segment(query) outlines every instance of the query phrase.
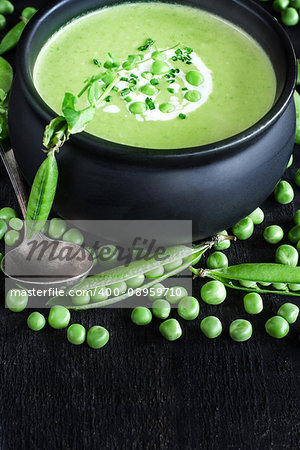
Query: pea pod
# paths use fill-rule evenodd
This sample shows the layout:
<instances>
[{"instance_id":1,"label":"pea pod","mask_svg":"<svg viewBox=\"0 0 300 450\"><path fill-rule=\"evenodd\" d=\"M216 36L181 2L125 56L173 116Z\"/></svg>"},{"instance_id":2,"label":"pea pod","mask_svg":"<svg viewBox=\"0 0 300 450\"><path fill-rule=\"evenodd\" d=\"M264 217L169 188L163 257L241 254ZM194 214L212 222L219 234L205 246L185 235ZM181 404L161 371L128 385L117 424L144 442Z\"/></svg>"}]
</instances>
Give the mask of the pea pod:
<instances>
[{"instance_id":1,"label":"pea pod","mask_svg":"<svg viewBox=\"0 0 300 450\"><path fill-rule=\"evenodd\" d=\"M28 239L32 238L36 233L42 229L50 213L56 191L58 175L58 170L55 155L55 150L49 151L46 160L41 165L36 174L31 190L28 203L26 216L27 234Z\"/></svg>"},{"instance_id":2,"label":"pea pod","mask_svg":"<svg viewBox=\"0 0 300 450\"><path fill-rule=\"evenodd\" d=\"M295 143L300 144L300 96L298 92L296 90L294 93L294 99L296 111L296 128Z\"/></svg>"},{"instance_id":3,"label":"pea pod","mask_svg":"<svg viewBox=\"0 0 300 450\"><path fill-rule=\"evenodd\" d=\"M0 43L0 55L1 55L13 49L17 46L18 43L22 33L26 25L25 21L21 21L11 29L4 37Z\"/></svg>"},{"instance_id":4,"label":"pea pod","mask_svg":"<svg viewBox=\"0 0 300 450\"><path fill-rule=\"evenodd\" d=\"M4 58L0 57L0 89L2 89L6 94L10 91L13 79L13 70L11 66Z\"/></svg>"},{"instance_id":5,"label":"pea pod","mask_svg":"<svg viewBox=\"0 0 300 450\"><path fill-rule=\"evenodd\" d=\"M72 290L84 290L86 291L100 289L111 285L117 282L123 282L131 278L145 273L156 268L173 262L181 258L185 258L181 266L169 272L165 273L160 277L156 278L137 288L118 296L100 302L76 306L67 306L68 308L77 310L94 308L108 306L117 303L126 299L133 295L138 290L148 289L157 284L183 271L192 265L196 264L207 250L212 247L219 238L215 238L211 241L192 248L184 246L171 247L165 251L167 257L160 261L153 256L150 260L135 261L127 266L120 266L97 275L88 278L75 287L72 287ZM58 296L51 299L48 303L49 307L61 303L62 296Z\"/></svg>"},{"instance_id":6,"label":"pea pod","mask_svg":"<svg viewBox=\"0 0 300 450\"><path fill-rule=\"evenodd\" d=\"M287 285L286 290L279 290L275 288L260 288L259 286L249 287L242 286L239 282L268 283L275 284L296 284L300 283L300 267L293 267L281 264L267 263L263 263L255 264L250 263L231 266L226 268L209 270L210 269L197 269L191 268L191 270L196 276L212 278L221 282L227 287L248 292L267 293L282 295L300 296L300 292L290 291Z\"/></svg>"}]
</instances>

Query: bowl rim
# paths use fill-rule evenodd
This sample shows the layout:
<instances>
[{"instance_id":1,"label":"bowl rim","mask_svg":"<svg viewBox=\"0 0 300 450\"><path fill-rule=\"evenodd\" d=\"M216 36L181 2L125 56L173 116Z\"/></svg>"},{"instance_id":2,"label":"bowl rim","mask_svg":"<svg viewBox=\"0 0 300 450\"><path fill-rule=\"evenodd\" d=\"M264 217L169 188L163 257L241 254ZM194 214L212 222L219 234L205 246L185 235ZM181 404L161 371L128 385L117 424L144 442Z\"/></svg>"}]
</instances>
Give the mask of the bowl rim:
<instances>
[{"instance_id":1,"label":"bowl rim","mask_svg":"<svg viewBox=\"0 0 300 450\"><path fill-rule=\"evenodd\" d=\"M231 137L205 145L174 149L156 149L131 146L112 142L85 132L71 136L72 142L80 147L92 149L99 154L99 146L101 150L101 156L118 157L139 162L170 162L170 158L180 163L189 158L190 161L196 157L211 157L219 153L234 151L238 148L245 148L249 141L256 139L276 122L288 106L296 87L297 73L297 63L294 49L291 40L285 30L272 15L265 10L261 5L247 0L235 0L234 2L251 11L262 16L277 33L282 42L286 52L287 64L287 74L284 87L278 99L267 113L253 125L245 130ZM30 71L28 62L31 44L38 29L42 26L44 21L56 11L75 0L62 0L58 4L56 0L52 0L49 4L39 10L26 26L17 49L16 71L22 87L26 98L38 115L42 117L46 124L57 115L42 98L35 87ZM89 8L87 13L100 8ZM180 0L179 3L184 3L184 0ZM128 0L127 3L132 3Z\"/></svg>"}]
</instances>

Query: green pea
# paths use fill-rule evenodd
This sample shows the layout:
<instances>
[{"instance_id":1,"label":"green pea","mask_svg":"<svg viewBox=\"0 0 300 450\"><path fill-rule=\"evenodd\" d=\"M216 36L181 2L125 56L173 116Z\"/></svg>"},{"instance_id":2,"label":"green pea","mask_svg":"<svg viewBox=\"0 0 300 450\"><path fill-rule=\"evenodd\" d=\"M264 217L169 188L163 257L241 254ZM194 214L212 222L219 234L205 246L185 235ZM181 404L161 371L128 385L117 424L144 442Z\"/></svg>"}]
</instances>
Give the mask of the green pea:
<instances>
[{"instance_id":1,"label":"green pea","mask_svg":"<svg viewBox=\"0 0 300 450\"><path fill-rule=\"evenodd\" d=\"M240 280L239 282L241 286L245 287L246 288L256 288L256 286L257 286L255 282L250 281L246 280Z\"/></svg>"},{"instance_id":2,"label":"green pea","mask_svg":"<svg viewBox=\"0 0 300 450\"><path fill-rule=\"evenodd\" d=\"M290 157L289 161L286 168L287 169L291 167L293 163L293 158L294 160L293 155L293 153Z\"/></svg>"},{"instance_id":3,"label":"green pea","mask_svg":"<svg viewBox=\"0 0 300 450\"><path fill-rule=\"evenodd\" d=\"M153 314L156 318L165 320L166 319L169 317L171 311L171 307L170 303L166 300L162 299L158 299L154 301L152 305L152 312Z\"/></svg>"},{"instance_id":4,"label":"green pea","mask_svg":"<svg viewBox=\"0 0 300 450\"><path fill-rule=\"evenodd\" d=\"M220 304L225 301L226 295L227 295L225 286L219 281L215 280L206 283L202 286L201 291L201 297L204 302L208 304L216 305Z\"/></svg>"},{"instance_id":5,"label":"green pea","mask_svg":"<svg viewBox=\"0 0 300 450\"><path fill-rule=\"evenodd\" d=\"M93 326L88 330L87 337L87 343L91 348L95 349L99 349L105 346L109 340L109 334L108 330L101 326Z\"/></svg>"},{"instance_id":6,"label":"green pea","mask_svg":"<svg viewBox=\"0 0 300 450\"><path fill-rule=\"evenodd\" d=\"M221 251L229 248L231 244L230 240L226 240L222 241L218 244L214 244L214 249L217 250ZM222 235L228 235L228 232L225 230L222 231L217 234Z\"/></svg>"},{"instance_id":7,"label":"green pea","mask_svg":"<svg viewBox=\"0 0 300 450\"><path fill-rule=\"evenodd\" d=\"M276 225L273 225L266 227L263 233L264 240L270 244L276 244L280 242L283 239L284 235L283 229L280 226Z\"/></svg>"},{"instance_id":8,"label":"green pea","mask_svg":"<svg viewBox=\"0 0 300 450\"><path fill-rule=\"evenodd\" d=\"M97 258L97 254L95 250L94 249L94 248L87 246L85 246L85 250L89 253L89 258L92 262L93 260L93 265L96 265L98 259Z\"/></svg>"},{"instance_id":9,"label":"green pea","mask_svg":"<svg viewBox=\"0 0 300 450\"><path fill-rule=\"evenodd\" d=\"M245 311L249 314L259 314L263 309L263 301L261 296L257 293L252 292L254 293L248 293L248 294L244 296L243 303L244 301L244 307Z\"/></svg>"},{"instance_id":10,"label":"green pea","mask_svg":"<svg viewBox=\"0 0 300 450\"><path fill-rule=\"evenodd\" d=\"M164 267L162 266L147 272L145 275L148 278L157 278L161 277L164 273Z\"/></svg>"},{"instance_id":11,"label":"green pea","mask_svg":"<svg viewBox=\"0 0 300 450\"><path fill-rule=\"evenodd\" d=\"M26 19L29 20L30 20L37 11L34 7L25 7L27 8L23 9L21 16Z\"/></svg>"},{"instance_id":12,"label":"green pea","mask_svg":"<svg viewBox=\"0 0 300 450\"><path fill-rule=\"evenodd\" d=\"M299 307L294 304L290 303L287 302L280 306L278 310L277 315L282 317L290 324L291 324L295 323L299 315Z\"/></svg>"},{"instance_id":13,"label":"green pea","mask_svg":"<svg viewBox=\"0 0 300 450\"><path fill-rule=\"evenodd\" d=\"M146 109L146 106L144 102L134 102L129 105L129 111L133 114L138 115L136 114L141 114L145 113Z\"/></svg>"},{"instance_id":14,"label":"green pea","mask_svg":"<svg viewBox=\"0 0 300 450\"><path fill-rule=\"evenodd\" d=\"M265 327L267 334L277 339L281 339L285 337L288 334L289 330L289 324L283 317L279 316L273 316L265 323Z\"/></svg>"},{"instance_id":15,"label":"green pea","mask_svg":"<svg viewBox=\"0 0 300 450\"><path fill-rule=\"evenodd\" d=\"M5 93L9 93L10 92L13 80L13 70L11 65L2 57L0 57L0 84L1 88ZM4 208L2 209L7 209L5 208Z\"/></svg>"},{"instance_id":16,"label":"green pea","mask_svg":"<svg viewBox=\"0 0 300 450\"><path fill-rule=\"evenodd\" d=\"M280 12L285 9L289 6L289 0L274 0L273 5L273 7L276 12Z\"/></svg>"},{"instance_id":17,"label":"green pea","mask_svg":"<svg viewBox=\"0 0 300 450\"><path fill-rule=\"evenodd\" d=\"M14 230L10 230L5 233L4 238L5 244L9 246L14 246L19 242L20 238L20 234L18 231Z\"/></svg>"},{"instance_id":18,"label":"green pea","mask_svg":"<svg viewBox=\"0 0 300 450\"><path fill-rule=\"evenodd\" d=\"M97 252L99 264L104 267L110 267L116 264L119 258L120 253L118 249L115 245L104 245L99 248Z\"/></svg>"},{"instance_id":19,"label":"green pea","mask_svg":"<svg viewBox=\"0 0 300 450\"><path fill-rule=\"evenodd\" d=\"M296 185L299 187L300 187L300 169L298 169L295 175L295 176L294 180Z\"/></svg>"},{"instance_id":20,"label":"green pea","mask_svg":"<svg viewBox=\"0 0 300 450\"><path fill-rule=\"evenodd\" d=\"M182 334L182 330L180 324L176 319L172 318L166 320L160 324L159 329L160 332L162 336L166 339L170 341L174 341L180 338Z\"/></svg>"},{"instance_id":21,"label":"green pea","mask_svg":"<svg viewBox=\"0 0 300 450\"><path fill-rule=\"evenodd\" d=\"M153 301L157 299L159 299L165 295L166 289L161 283L157 283L157 284L151 287L148 292L148 296L151 301Z\"/></svg>"},{"instance_id":22,"label":"green pea","mask_svg":"<svg viewBox=\"0 0 300 450\"><path fill-rule=\"evenodd\" d=\"M7 231L7 226L5 220L1 219L0 220L0 239L2 239L2 238Z\"/></svg>"},{"instance_id":23,"label":"green pea","mask_svg":"<svg viewBox=\"0 0 300 450\"><path fill-rule=\"evenodd\" d=\"M242 319L236 319L230 324L229 331L230 336L234 341L239 342L244 342L250 339L252 335L252 326L250 322L246 320Z\"/></svg>"},{"instance_id":24,"label":"green pea","mask_svg":"<svg viewBox=\"0 0 300 450\"><path fill-rule=\"evenodd\" d=\"M1 264L3 259L3 255L0 251L0 272L1 270Z\"/></svg>"},{"instance_id":25,"label":"green pea","mask_svg":"<svg viewBox=\"0 0 300 450\"><path fill-rule=\"evenodd\" d=\"M67 226L65 221L62 219L58 218L54 218L50 220L48 232L49 235L52 239L57 240L61 238L64 234L66 231Z\"/></svg>"},{"instance_id":26,"label":"green pea","mask_svg":"<svg viewBox=\"0 0 300 450\"><path fill-rule=\"evenodd\" d=\"M217 338L222 332L222 324L220 320L217 317L213 316L208 316L202 320L200 326L201 330L205 336L211 339Z\"/></svg>"},{"instance_id":27,"label":"green pea","mask_svg":"<svg viewBox=\"0 0 300 450\"><path fill-rule=\"evenodd\" d=\"M144 71L146 72L141 73L141 75L144 79L149 80L151 80L152 76L151 72Z\"/></svg>"},{"instance_id":28,"label":"green pea","mask_svg":"<svg viewBox=\"0 0 300 450\"><path fill-rule=\"evenodd\" d=\"M249 239L252 235L254 231L254 225L252 220L250 217L246 217L239 222L235 225L234 225L232 229L233 233L237 238L241 240L245 240Z\"/></svg>"},{"instance_id":29,"label":"green pea","mask_svg":"<svg viewBox=\"0 0 300 450\"><path fill-rule=\"evenodd\" d=\"M288 286L291 291L300 291L300 284L289 284Z\"/></svg>"},{"instance_id":30,"label":"green pea","mask_svg":"<svg viewBox=\"0 0 300 450\"><path fill-rule=\"evenodd\" d=\"M289 231L288 236L289 240L294 244L297 244L299 242L300 238L300 225L296 225Z\"/></svg>"},{"instance_id":31,"label":"green pea","mask_svg":"<svg viewBox=\"0 0 300 450\"><path fill-rule=\"evenodd\" d=\"M208 257L207 262L207 267L210 269L215 269L224 268L228 267L228 260L227 256L223 253L219 252L214 252Z\"/></svg>"},{"instance_id":32,"label":"green pea","mask_svg":"<svg viewBox=\"0 0 300 450\"><path fill-rule=\"evenodd\" d=\"M158 61L162 61L166 60L166 56L164 52L158 51L154 51L151 56L153 60Z\"/></svg>"},{"instance_id":33,"label":"green pea","mask_svg":"<svg viewBox=\"0 0 300 450\"><path fill-rule=\"evenodd\" d=\"M281 180L277 185L274 191L274 196L276 201L281 204L288 204L292 202L294 198L294 191L291 185L287 181Z\"/></svg>"},{"instance_id":34,"label":"green pea","mask_svg":"<svg viewBox=\"0 0 300 450\"><path fill-rule=\"evenodd\" d=\"M181 299L189 295L188 294L187 290L184 287L180 286L173 286L175 287L171 287L166 294L166 299L170 304L174 304L178 303Z\"/></svg>"},{"instance_id":35,"label":"green pea","mask_svg":"<svg viewBox=\"0 0 300 450\"><path fill-rule=\"evenodd\" d=\"M80 324L75 323L68 327L67 334L67 338L70 343L74 345L80 345L85 341L86 337L86 331L84 327Z\"/></svg>"},{"instance_id":36,"label":"green pea","mask_svg":"<svg viewBox=\"0 0 300 450\"><path fill-rule=\"evenodd\" d=\"M33 312L28 316L27 320L27 324L30 329L34 331L39 331L43 329L46 323L46 319L45 318L41 313L37 312Z\"/></svg>"},{"instance_id":37,"label":"green pea","mask_svg":"<svg viewBox=\"0 0 300 450\"><path fill-rule=\"evenodd\" d=\"M61 329L65 328L69 325L70 319L70 311L66 308L64 306L56 305L50 309L48 317L48 322L51 327L57 329Z\"/></svg>"},{"instance_id":38,"label":"green pea","mask_svg":"<svg viewBox=\"0 0 300 450\"><path fill-rule=\"evenodd\" d=\"M62 240L64 241L73 243L79 245L79 246L83 244L84 238L80 230L73 228L71 228L63 234Z\"/></svg>"},{"instance_id":39,"label":"green pea","mask_svg":"<svg viewBox=\"0 0 300 450\"><path fill-rule=\"evenodd\" d=\"M254 225L258 225L262 223L264 220L264 213L262 209L260 208L256 208L248 217L252 220Z\"/></svg>"},{"instance_id":40,"label":"green pea","mask_svg":"<svg viewBox=\"0 0 300 450\"><path fill-rule=\"evenodd\" d=\"M10 1L6 0L1 0L0 3L0 14L7 15L9 15L13 13L14 12L14 8L13 4Z\"/></svg>"},{"instance_id":41,"label":"green pea","mask_svg":"<svg viewBox=\"0 0 300 450\"><path fill-rule=\"evenodd\" d=\"M0 14L0 31L4 30L6 26L6 19L3 14Z\"/></svg>"},{"instance_id":42,"label":"green pea","mask_svg":"<svg viewBox=\"0 0 300 450\"><path fill-rule=\"evenodd\" d=\"M162 75L168 73L170 69L169 65L166 62L162 61L155 61L152 65L151 71L153 75Z\"/></svg>"},{"instance_id":43,"label":"green pea","mask_svg":"<svg viewBox=\"0 0 300 450\"><path fill-rule=\"evenodd\" d=\"M272 283L273 288L280 291L286 291L287 289L287 285L284 283Z\"/></svg>"},{"instance_id":44,"label":"green pea","mask_svg":"<svg viewBox=\"0 0 300 450\"><path fill-rule=\"evenodd\" d=\"M8 220L8 221L13 218L16 218L17 216L17 215L16 211L12 208L8 207L5 207L0 210L0 219Z\"/></svg>"},{"instance_id":45,"label":"green pea","mask_svg":"<svg viewBox=\"0 0 300 450\"><path fill-rule=\"evenodd\" d=\"M24 310L27 306L28 302L28 295L25 289L11 289L7 292L6 297L6 304L7 308L11 310L13 312L20 312Z\"/></svg>"},{"instance_id":46,"label":"green pea","mask_svg":"<svg viewBox=\"0 0 300 450\"><path fill-rule=\"evenodd\" d=\"M127 285L125 281L121 281L110 285L109 287L111 290L111 295L115 297L120 296L118 295L123 295L127 290Z\"/></svg>"},{"instance_id":47,"label":"green pea","mask_svg":"<svg viewBox=\"0 0 300 450\"><path fill-rule=\"evenodd\" d=\"M131 319L134 324L141 326L147 325L151 322L152 318L152 314L150 310L148 308L144 307L137 307L135 308L134 308L131 314Z\"/></svg>"},{"instance_id":48,"label":"green pea","mask_svg":"<svg viewBox=\"0 0 300 450\"><path fill-rule=\"evenodd\" d=\"M187 296L182 298L179 302L178 307L178 312L179 316L186 320L193 320L197 318L199 314L200 309L198 300L194 297L190 296Z\"/></svg>"},{"instance_id":49,"label":"green pea","mask_svg":"<svg viewBox=\"0 0 300 450\"><path fill-rule=\"evenodd\" d=\"M159 89L154 86L150 84L145 84L147 85L142 86L140 90L143 94L150 97L155 95L159 93Z\"/></svg>"},{"instance_id":50,"label":"green pea","mask_svg":"<svg viewBox=\"0 0 300 450\"><path fill-rule=\"evenodd\" d=\"M12 218L11 220L10 218L9 224L10 228L15 229L13 230L20 231L23 227L23 221L21 219L17 218Z\"/></svg>"},{"instance_id":51,"label":"green pea","mask_svg":"<svg viewBox=\"0 0 300 450\"><path fill-rule=\"evenodd\" d=\"M128 288L135 289L139 287L143 284L145 280L145 276L142 274L140 275L138 275L127 280L126 279L126 283L128 287Z\"/></svg>"},{"instance_id":52,"label":"green pea","mask_svg":"<svg viewBox=\"0 0 300 450\"><path fill-rule=\"evenodd\" d=\"M271 285L271 283L267 282L259 282L260 285L264 287L267 287Z\"/></svg>"},{"instance_id":53,"label":"green pea","mask_svg":"<svg viewBox=\"0 0 300 450\"><path fill-rule=\"evenodd\" d=\"M204 78L202 74L200 72L196 71L192 70L194 71L189 71L186 75L186 79L188 83L194 86L198 86L202 84L204 82Z\"/></svg>"},{"instance_id":54,"label":"green pea","mask_svg":"<svg viewBox=\"0 0 300 450\"><path fill-rule=\"evenodd\" d=\"M296 9L300 9L300 0L291 0L290 2L290 6Z\"/></svg>"},{"instance_id":55,"label":"green pea","mask_svg":"<svg viewBox=\"0 0 300 450\"><path fill-rule=\"evenodd\" d=\"M169 103L164 103L160 105L159 104L159 109L162 113L166 113L167 114L173 112L175 110L175 106L173 104Z\"/></svg>"},{"instance_id":56,"label":"green pea","mask_svg":"<svg viewBox=\"0 0 300 450\"><path fill-rule=\"evenodd\" d=\"M298 210L297 210L295 214L293 219L295 224L298 225L300 225L300 209Z\"/></svg>"},{"instance_id":57,"label":"green pea","mask_svg":"<svg viewBox=\"0 0 300 450\"><path fill-rule=\"evenodd\" d=\"M281 11L281 19L284 24L288 26L294 26L298 24L299 20L299 15L296 9L291 7L289 7Z\"/></svg>"},{"instance_id":58,"label":"green pea","mask_svg":"<svg viewBox=\"0 0 300 450\"><path fill-rule=\"evenodd\" d=\"M102 287L98 289L97 289L95 293L91 296L92 301L94 302L98 302L107 300L109 296L109 293L106 287Z\"/></svg>"},{"instance_id":59,"label":"green pea","mask_svg":"<svg viewBox=\"0 0 300 450\"><path fill-rule=\"evenodd\" d=\"M164 268L166 272L170 272L177 269L178 268L183 264L183 260L181 259L179 259L171 263L169 263L164 265Z\"/></svg>"},{"instance_id":60,"label":"green pea","mask_svg":"<svg viewBox=\"0 0 300 450\"><path fill-rule=\"evenodd\" d=\"M72 302L73 304L78 306L83 305L85 305L89 303L90 301L90 295L87 293L82 293L75 295L77 294L71 296Z\"/></svg>"},{"instance_id":61,"label":"green pea","mask_svg":"<svg viewBox=\"0 0 300 450\"><path fill-rule=\"evenodd\" d=\"M200 101L201 97L201 93L195 90L190 90L185 93L184 98L190 102L196 102Z\"/></svg>"},{"instance_id":62,"label":"green pea","mask_svg":"<svg viewBox=\"0 0 300 450\"><path fill-rule=\"evenodd\" d=\"M294 267L296 267L298 263L299 257L298 251L292 246L290 245L282 245L278 247L276 251L275 258L276 263L293 266Z\"/></svg>"}]
</instances>

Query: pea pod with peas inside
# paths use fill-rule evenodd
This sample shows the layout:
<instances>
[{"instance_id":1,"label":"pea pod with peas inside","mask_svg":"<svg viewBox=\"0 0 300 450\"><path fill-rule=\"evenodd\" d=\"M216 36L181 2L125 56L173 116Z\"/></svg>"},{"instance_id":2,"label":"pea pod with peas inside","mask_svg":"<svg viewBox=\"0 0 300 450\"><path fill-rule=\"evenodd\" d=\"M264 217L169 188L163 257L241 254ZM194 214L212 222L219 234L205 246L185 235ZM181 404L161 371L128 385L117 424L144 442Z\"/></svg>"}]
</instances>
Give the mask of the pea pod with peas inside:
<instances>
[{"instance_id":1,"label":"pea pod with peas inside","mask_svg":"<svg viewBox=\"0 0 300 450\"><path fill-rule=\"evenodd\" d=\"M15 48L17 45L23 32L26 25L31 18L35 14L36 10L34 8L28 7L23 10L22 15L22 20L18 23L10 30L8 32L3 38L0 43L0 55L1 55Z\"/></svg>"}]
</instances>

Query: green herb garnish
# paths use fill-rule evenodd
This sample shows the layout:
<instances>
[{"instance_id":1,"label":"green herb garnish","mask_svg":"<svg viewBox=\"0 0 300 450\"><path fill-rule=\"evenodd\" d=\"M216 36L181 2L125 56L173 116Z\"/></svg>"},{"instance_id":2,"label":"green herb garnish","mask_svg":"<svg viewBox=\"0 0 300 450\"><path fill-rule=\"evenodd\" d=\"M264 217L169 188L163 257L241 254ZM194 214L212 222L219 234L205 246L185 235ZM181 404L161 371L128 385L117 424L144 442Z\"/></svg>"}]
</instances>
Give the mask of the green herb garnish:
<instances>
[{"instance_id":1,"label":"green herb garnish","mask_svg":"<svg viewBox=\"0 0 300 450\"><path fill-rule=\"evenodd\" d=\"M101 63L98 59L94 58L93 61L93 62L96 66L100 68L101 67Z\"/></svg>"},{"instance_id":2,"label":"green herb garnish","mask_svg":"<svg viewBox=\"0 0 300 450\"><path fill-rule=\"evenodd\" d=\"M149 97L147 97L145 101L145 102L147 106L150 110L154 110L155 109L155 105L151 98Z\"/></svg>"},{"instance_id":3,"label":"green herb garnish","mask_svg":"<svg viewBox=\"0 0 300 450\"><path fill-rule=\"evenodd\" d=\"M186 115L182 113L180 113L178 117L180 117L178 118L182 120L186 119Z\"/></svg>"},{"instance_id":4,"label":"green herb garnish","mask_svg":"<svg viewBox=\"0 0 300 450\"><path fill-rule=\"evenodd\" d=\"M150 84L154 86L159 84L159 81L156 79L154 78L150 80Z\"/></svg>"},{"instance_id":5,"label":"green herb garnish","mask_svg":"<svg viewBox=\"0 0 300 450\"><path fill-rule=\"evenodd\" d=\"M145 44L139 47L138 46L138 51L145 51L151 47L155 42L156 41L150 38L148 38L147 40L146 38Z\"/></svg>"},{"instance_id":6,"label":"green herb garnish","mask_svg":"<svg viewBox=\"0 0 300 450\"><path fill-rule=\"evenodd\" d=\"M175 91L173 88L167 88L168 91L173 94Z\"/></svg>"}]
</instances>

